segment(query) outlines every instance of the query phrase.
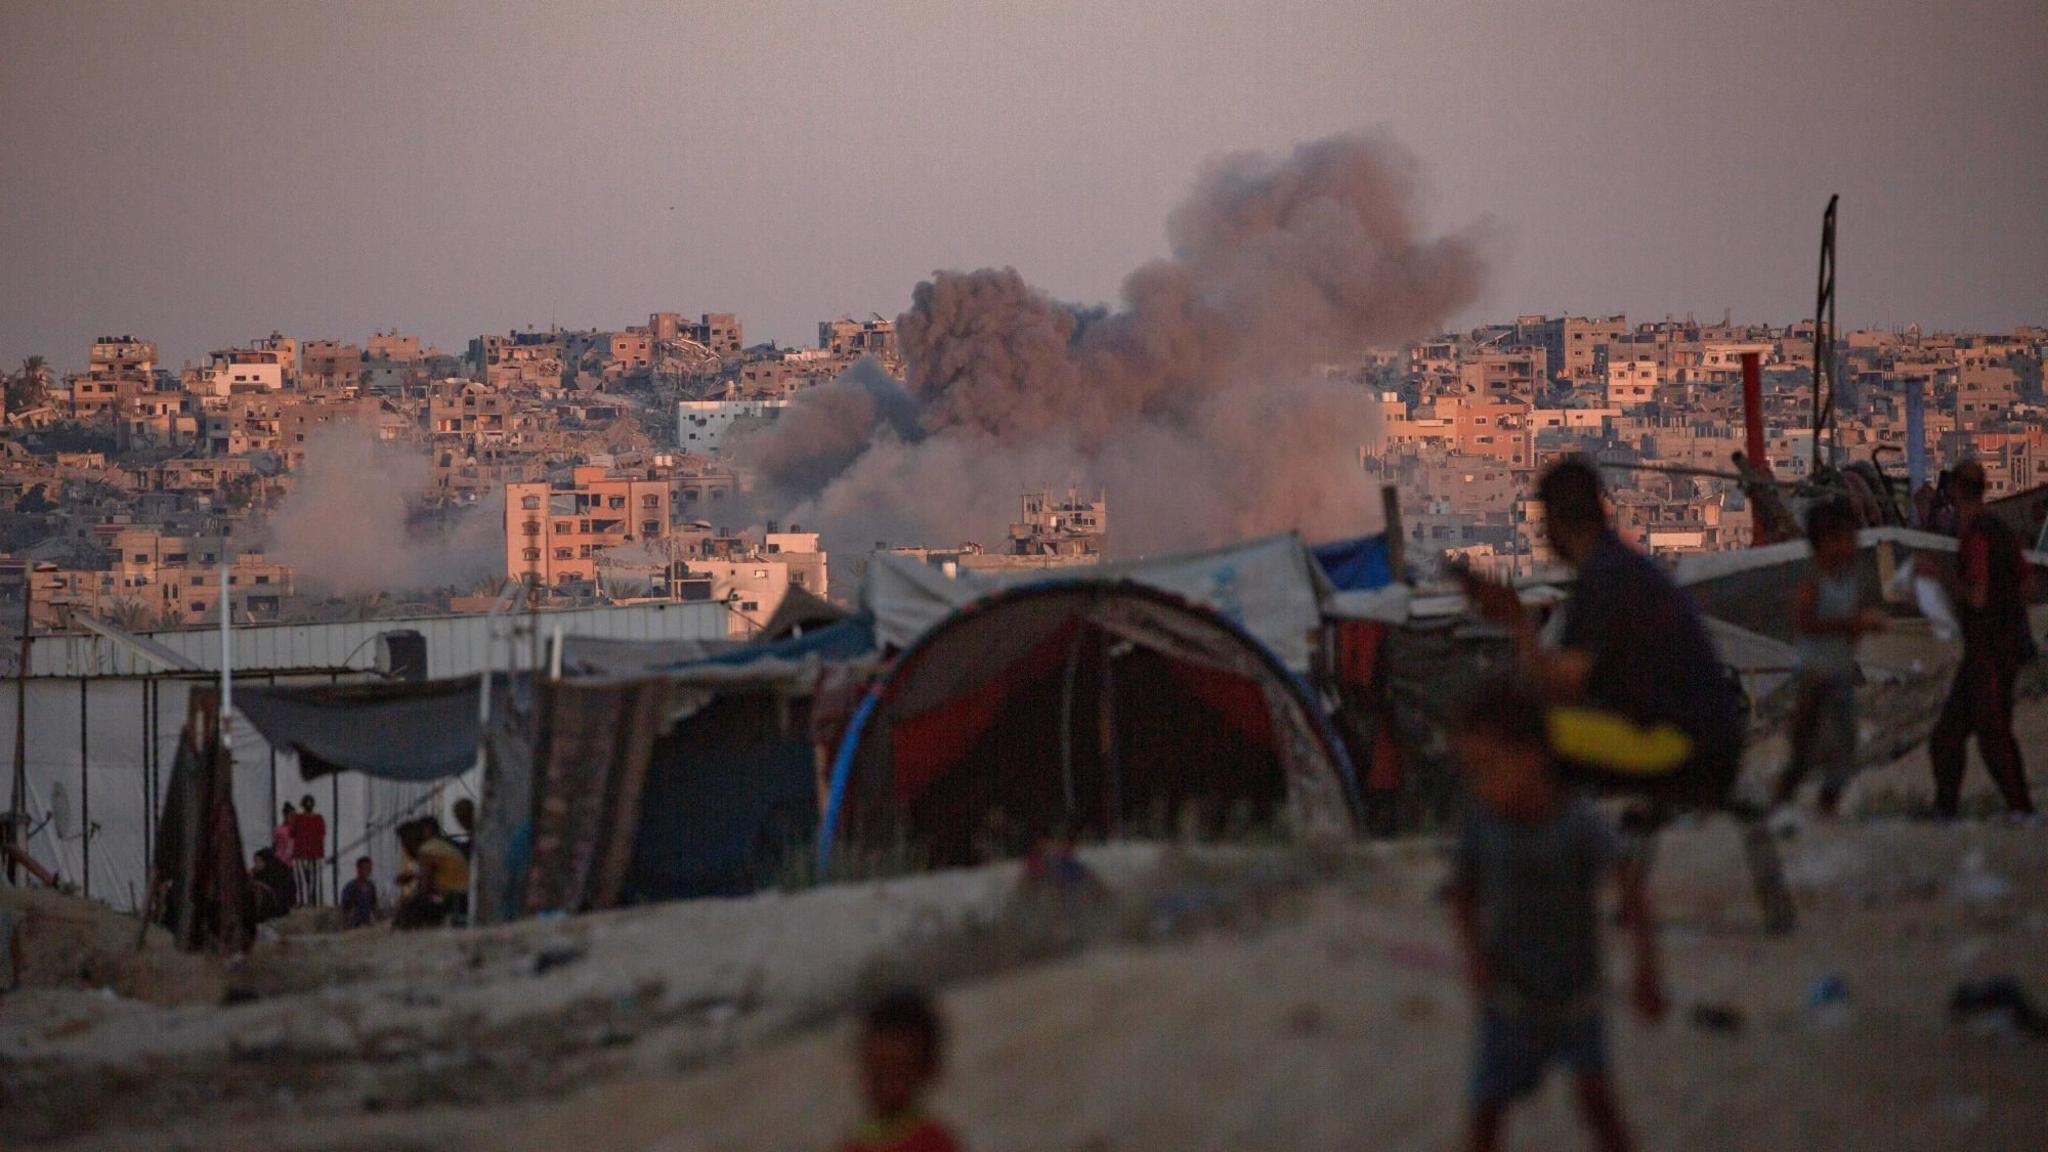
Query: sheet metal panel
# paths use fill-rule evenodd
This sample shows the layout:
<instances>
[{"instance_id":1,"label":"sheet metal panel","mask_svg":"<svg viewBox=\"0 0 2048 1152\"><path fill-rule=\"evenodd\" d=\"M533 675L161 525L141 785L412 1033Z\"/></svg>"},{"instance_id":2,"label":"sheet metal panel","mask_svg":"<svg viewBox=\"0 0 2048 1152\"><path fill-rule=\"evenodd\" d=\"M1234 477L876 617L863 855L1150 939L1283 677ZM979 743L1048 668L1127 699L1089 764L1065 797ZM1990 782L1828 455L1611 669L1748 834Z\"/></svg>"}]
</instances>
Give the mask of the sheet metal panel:
<instances>
[{"instance_id":1,"label":"sheet metal panel","mask_svg":"<svg viewBox=\"0 0 2048 1152\"><path fill-rule=\"evenodd\" d=\"M496 665L506 664L505 635L516 629L520 634L520 663L527 663L526 614L490 620L482 615L411 618L313 624L249 625L231 631L234 666L241 671L353 668L366 670L374 665L376 636L389 631L416 630L426 638L429 676L439 678L470 674L482 670L496 629ZM565 635L629 640L724 639L727 635L726 606L711 601L598 607L540 612L536 616L543 639L558 629ZM30 652L30 676L63 678L153 675L163 671L154 661L104 636L35 637ZM219 630L206 628L140 634L211 672L219 668Z\"/></svg>"}]
</instances>

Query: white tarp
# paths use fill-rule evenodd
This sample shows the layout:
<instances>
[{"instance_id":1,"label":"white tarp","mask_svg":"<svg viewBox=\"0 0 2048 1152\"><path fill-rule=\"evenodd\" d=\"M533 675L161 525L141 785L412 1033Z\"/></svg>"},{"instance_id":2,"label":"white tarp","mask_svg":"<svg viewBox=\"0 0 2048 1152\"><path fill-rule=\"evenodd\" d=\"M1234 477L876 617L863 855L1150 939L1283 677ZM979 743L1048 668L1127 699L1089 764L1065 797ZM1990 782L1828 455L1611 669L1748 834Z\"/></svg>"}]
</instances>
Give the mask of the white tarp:
<instances>
[{"instance_id":1,"label":"white tarp","mask_svg":"<svg viewBox=\"0 0 2048 1152\"><path fill-rule=\"evenodd\" d=\"M905 647L964 605L999 589L1046 582L1128 582L1168 593L1212 609L1260 640L1293 672L1309 670L1323 604L1331 590L1299 536L1286 533L1211 551L1119 564L1040 570L997 575L965 573L951 579L932 566L907 557L880 554L871 558L863 590L863 603L875 616L878 641L886 646Z\"/></svg>"}]
</instances>

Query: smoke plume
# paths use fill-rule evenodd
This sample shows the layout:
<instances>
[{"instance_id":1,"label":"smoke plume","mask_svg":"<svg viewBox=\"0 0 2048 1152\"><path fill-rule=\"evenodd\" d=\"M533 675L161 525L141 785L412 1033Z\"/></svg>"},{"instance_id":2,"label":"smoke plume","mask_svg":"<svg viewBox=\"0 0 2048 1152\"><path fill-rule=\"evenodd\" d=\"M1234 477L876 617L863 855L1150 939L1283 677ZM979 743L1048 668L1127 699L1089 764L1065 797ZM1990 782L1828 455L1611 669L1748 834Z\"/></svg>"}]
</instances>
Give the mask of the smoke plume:
<instances>
[{"instance_id":1,"label":"smoke plume","mask_svg":"<svg viewBox=\"0 0 2048 1152\"><path fill-rule=\"evenodd\" d=\"M324 426L307 438L305 462L288 497L270 518L266 549L271 556L293 567L295 585L300 592L331 595L414 592L451 587L466 591L484 577L503 572L502 505L458 510L444 521L416 515L416 505L431 486L431 460L417 449L381 442L368 430L352 423Z\"/></svg>"},{"instance_id":2,"label":"smoke plume","mask_svg":"<svg viewBox=\"0 0 2048 1152\"><path fill-rule=\"evenodd\" d=\"M1320 378L1315 367L1430 332L1474 299L1482 273L1477 244L1471 235L1423 236L1416 211L1416 167L1406 151L1378 136L1342 135L1298 146L1288 157L1236 154L1212 163L1166 223L1171 254L1129 274L1116 310L1079 308L1051 299L1010 268L938 273L917 287L898 323L909 408L889 408L870 379L845 380L802 396L778 423L744 440L741 450L788 516L826 529L842 548L889 542L945 544L1000 537L1024 489L1071 482L1108 489L1113 549L1120 555L1203 545L1290 527L1317 538L1370 532L1378 523L1378 498L1358 469L1358 452L1378 438L1370 394L1356 384Z\"/></svg>"}]
</instances>

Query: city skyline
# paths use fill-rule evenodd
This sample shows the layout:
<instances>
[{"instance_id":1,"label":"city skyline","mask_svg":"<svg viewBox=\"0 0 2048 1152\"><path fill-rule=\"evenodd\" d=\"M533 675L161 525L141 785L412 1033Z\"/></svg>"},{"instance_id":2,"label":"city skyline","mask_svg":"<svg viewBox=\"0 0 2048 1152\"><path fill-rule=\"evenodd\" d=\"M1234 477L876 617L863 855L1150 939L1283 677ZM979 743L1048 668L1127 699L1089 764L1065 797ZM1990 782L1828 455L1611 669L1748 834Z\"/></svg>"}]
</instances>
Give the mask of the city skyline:
<instances>
[{"instance_id":1,"label":"city skyline","mask_svg":"<svg viewBox=\"0 0 2048 1152\"><path fill-rule=\"evenodd\" d=\"M273 330L352 339L394 325L454 350L476 333L534 326L613 327L656 308L743 313L751 336L801 345L826 315L896 314L933 269L1010 265L1064 300L1113 302L1123 271L1164 251L1163 208L1218 153L1279 149L1327 131L1379 127L1414 154L1431 227L1477 235L1491 271L1462 324L1524 311L1785 321L1809 311L1819 214L1830 192L1843 194L1841 305L1844 325L2000 328L2048 316L2048 233L2039 227L2048 156L2023 144L2048 110L2044 23L2021 2L1974 13L1970 28L1911 5L1759 7L1648 14L1593 2L1523 10L1511 37L1485 3L1420 16L1331 4L1217 10L1187 21L1160 7L991 9L889 4L851 22L792 7L745 15L650 4L568 10L374 6L276 11L244 5L7 7L0 22L24 59L5 75L0 147L27 162L0 210L0 363L39 353L71 371L93 336L134 332L158 340L172 365Z\"/></svg>"}]
</instances>

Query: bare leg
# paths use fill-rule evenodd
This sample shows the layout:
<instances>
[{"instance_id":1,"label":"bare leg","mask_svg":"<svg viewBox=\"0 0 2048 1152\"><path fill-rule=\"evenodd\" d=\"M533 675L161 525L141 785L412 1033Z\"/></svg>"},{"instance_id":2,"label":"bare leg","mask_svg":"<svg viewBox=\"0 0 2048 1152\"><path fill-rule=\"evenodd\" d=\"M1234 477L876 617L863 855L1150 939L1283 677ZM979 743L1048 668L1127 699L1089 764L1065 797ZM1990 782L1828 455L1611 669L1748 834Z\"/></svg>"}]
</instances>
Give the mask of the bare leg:
<instances>
[{"instance_id":1,"label":"bare leg","mask_svg":"<svg viewBox=\"0 0 2048 1152\"><path fill-rule=\"evenodd\" d=\"M1581 1117L1593 1135L1597 1146L1605 1152L1628 1152L1633 1146L1620 1106L1609 1079L1605 1074L1581 1074L1577 1079L1577 1098Z\"/></svg>"},{"instance_id":2,"label":"bare leg","mask_svg":"<svg viewBox=\"0 0 2048 1152\"><path fill-rule=\"evenodd\" d=\"M1480 1105L1472 1112L1468 1146L1469 1152L1493 1152L1498 1148L1504 1113L1503 1107L1499 1105Z\"/></svg>"},{"instance_id":3,"label":"bare leg","mask_svg":"<svg viewBox=\"0 0 2048 1152\"><path fill-rule=\"evenodd\" d=\"M1796 924L1796 908L1783 876L1782 862L1775 842L1767 825L1762 820L1741 820L1740 825L1746 859L1768 934L1781 935L1791 932Z\"/></svg>"}]
</instances>

